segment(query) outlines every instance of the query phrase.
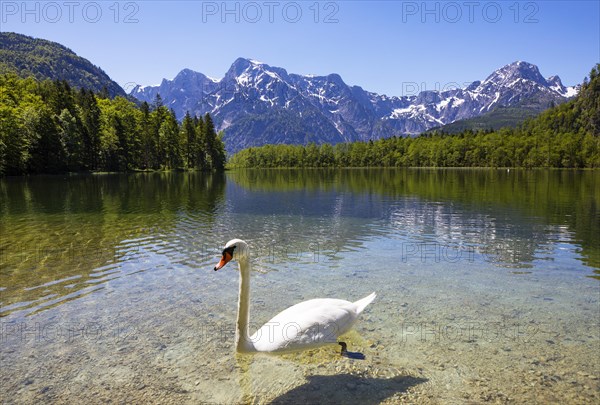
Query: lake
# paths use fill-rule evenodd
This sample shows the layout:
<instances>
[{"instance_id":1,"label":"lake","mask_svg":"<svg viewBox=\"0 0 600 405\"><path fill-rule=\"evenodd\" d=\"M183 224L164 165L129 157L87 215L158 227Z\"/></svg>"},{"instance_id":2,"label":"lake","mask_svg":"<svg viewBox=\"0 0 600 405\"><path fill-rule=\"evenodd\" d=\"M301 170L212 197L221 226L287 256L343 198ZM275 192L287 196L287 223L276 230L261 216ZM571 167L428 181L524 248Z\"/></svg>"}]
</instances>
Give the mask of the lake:
<instances>
[{"instance_id":1,"label":"lake","mask_svg":"<svg viewBox=\"0 0 600 405\"><path fill-rule=\"evenodd\" d=\"M253 403L421 403L509 402L526 403L592 403L600 400L600 211L600 171L520 170L349 169L345 170L234 170L225 174L169 173L4 178L0 180L0 300L1 398L3 403ZM235 354L233 342L239 277L235 265L213 272L223 246L231 238L245 239L252 249L251 326L252 331L281 310L303 300L320 297L356 300L376 290L377 296L345 339L351 351L364 353L366 360L342 358L336 346L281 356Z\"/></svg>"}]
</instances>

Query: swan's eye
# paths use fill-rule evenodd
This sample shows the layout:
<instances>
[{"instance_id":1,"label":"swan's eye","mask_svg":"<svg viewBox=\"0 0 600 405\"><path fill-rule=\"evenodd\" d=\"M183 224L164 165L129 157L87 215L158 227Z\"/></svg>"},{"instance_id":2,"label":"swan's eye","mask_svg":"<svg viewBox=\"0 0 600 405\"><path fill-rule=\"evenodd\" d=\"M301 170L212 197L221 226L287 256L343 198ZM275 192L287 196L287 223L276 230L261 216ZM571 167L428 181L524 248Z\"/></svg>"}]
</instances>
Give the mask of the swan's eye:
<instances>
[{"instance_id":1,"label":"swan's eye","mask_svg":"<svg viewBox=\"0 0 600 405\"><path fill-rule=\"evenodd\" d=\"M224 249L222 253L222 257L219 263L214 268L215 271L220 269L226 265L227 263L233 259L233 253L235 249L236 246L231 246L231 247Z\"/></svg>"}]
</instances>

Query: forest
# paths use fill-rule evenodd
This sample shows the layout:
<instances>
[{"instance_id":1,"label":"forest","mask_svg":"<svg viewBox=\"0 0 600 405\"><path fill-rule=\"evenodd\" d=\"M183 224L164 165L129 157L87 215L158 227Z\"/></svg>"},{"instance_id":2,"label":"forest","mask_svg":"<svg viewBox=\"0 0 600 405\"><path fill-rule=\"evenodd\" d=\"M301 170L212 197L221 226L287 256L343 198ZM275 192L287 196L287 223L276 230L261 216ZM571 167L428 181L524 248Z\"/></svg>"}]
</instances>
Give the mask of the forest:
<instances>
[{"instance_id":1,"label":"forest","mask_svg":"<svg viewBox=\"0 0 600 405\"><path fill-rule=\"evenodd\" d=\"M306 146L294 145L270 145L245 149L234 155L229 161L229 166L249 168L298 167L482 167L563 168L600 168L600 64L598 64L584 81L577 98L552 108L514 129L504 128L497 130L466 130L456 134L449 134L442 132L425 133L417 137L397 137L361 142L317 145L313 143Z\"/></svg>"},{"instance_id":2,"label":"forest","mask_svg":"<svg viewBox=\"0 0 600 405\"><path fill-rule=\"evenodd\" d=\"M552 108L516 128L504 128L497 130L466 130L456 134L432 132L415 137L396 137L355 143L292 145L268 145L245 149L232 156L227 163L222 133L217 133L211 116L198 117L187 114L180 123L173 111L164 106L159 95L152 104L138 104L119 96L111 99L106 91L97 93L84 89L75 90L65 81L39 81L33 78L22 79L13 74L0 75L0 175L15 175L49 173L154 170L222 170L227 166L233 168L328 167L483 167L600 168L600 63L584 81L577 98Z\"/></svg>"},{"instance_id":3,"label":"forest","mask_svg":"<svg viewBox=\"0 0 600 405\"><path fill-rule=\"evenodd\" d=\"M110 99L107 92L94 93L90 90L73 88L65 81L38 81L32 78L22 79L13 74L0 75L0 175L15 175L47 173L186 169L211 170L222 170L225 164L225 151L221 133L216 132L211 116L207 114L200 118L188 115L179 123L173 112L163 105L159 95L151 105L144 103L138 105L120 96Z\"/></svg>"}]
</instances>

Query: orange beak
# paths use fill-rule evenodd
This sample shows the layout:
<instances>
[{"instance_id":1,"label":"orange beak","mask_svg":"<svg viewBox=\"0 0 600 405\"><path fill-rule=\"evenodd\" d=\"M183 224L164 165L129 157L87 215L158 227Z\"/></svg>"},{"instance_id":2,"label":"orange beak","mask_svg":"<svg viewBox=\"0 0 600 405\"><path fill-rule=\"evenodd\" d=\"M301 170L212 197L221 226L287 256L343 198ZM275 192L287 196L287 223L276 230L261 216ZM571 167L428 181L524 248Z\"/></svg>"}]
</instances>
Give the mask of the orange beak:
<instances>
[{"instance_id":1,"label":"orange beak","mask_svg":"<svg viewBox=\"0 0 600 405\"><path fill-rule=\"evenodd\" d=\"M232 254L226 251L224 251L221 259L219 262L214 268L215 271L219 270L223 267L230 261L232 260Z\"/></svg>"}]
</instances>

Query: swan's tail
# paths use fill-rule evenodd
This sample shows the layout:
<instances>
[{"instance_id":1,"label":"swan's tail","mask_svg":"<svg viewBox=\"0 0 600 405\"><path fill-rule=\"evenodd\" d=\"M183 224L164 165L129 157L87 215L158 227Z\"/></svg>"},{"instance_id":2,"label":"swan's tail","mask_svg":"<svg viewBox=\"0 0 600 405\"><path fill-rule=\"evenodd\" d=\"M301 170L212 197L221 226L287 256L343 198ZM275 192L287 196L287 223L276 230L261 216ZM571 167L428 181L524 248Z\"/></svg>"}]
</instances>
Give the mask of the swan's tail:
<instances>
[{"instance_id":1,"label":"swan's tail","mask_svg":"<svg viewBox=\"0 0 600 405\"><path fill-rule=\"evenodd\" d=\"M376 296L376 295L375 291L373 293L364 298L361 299L353 303L357 306L357 314L359 314L374 300Z\"/></svg>"}]
</instances>

